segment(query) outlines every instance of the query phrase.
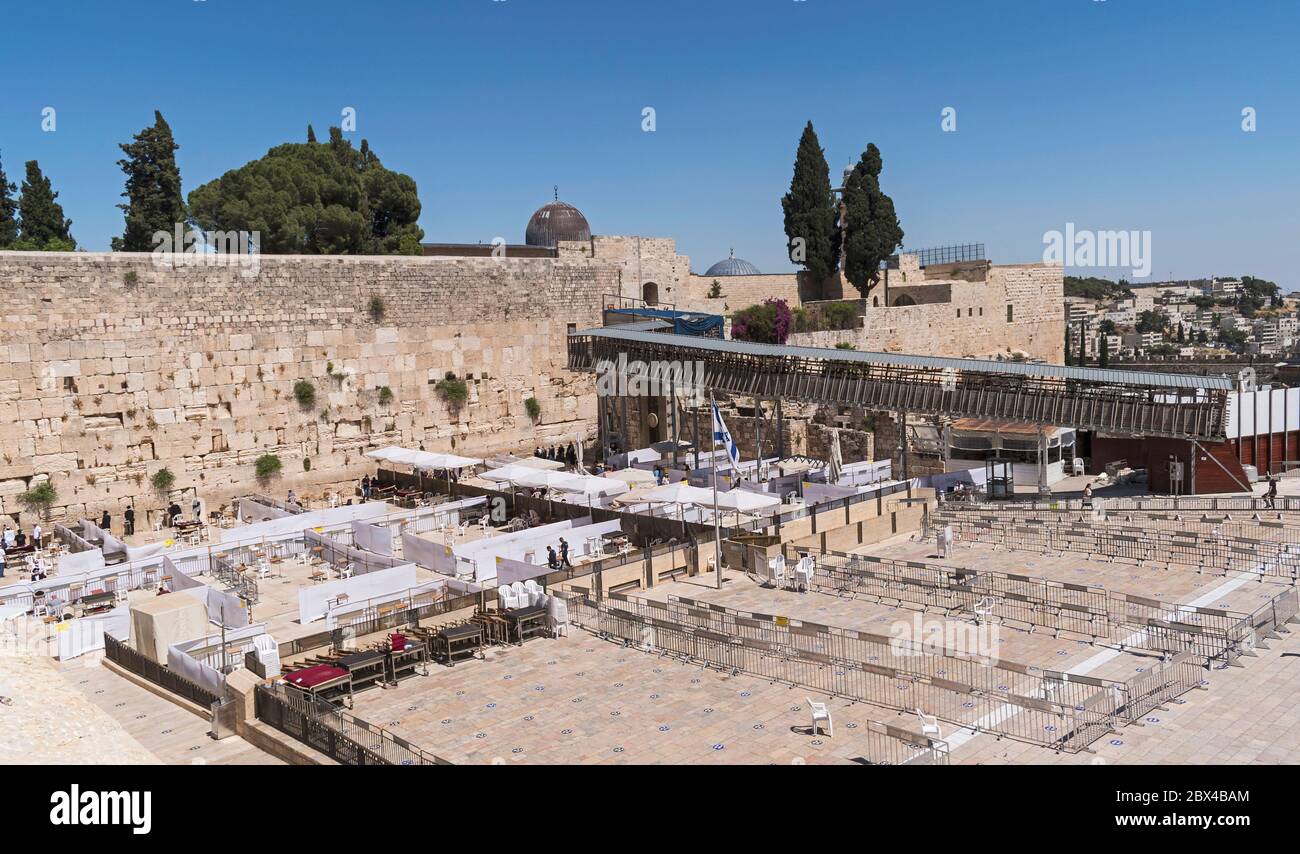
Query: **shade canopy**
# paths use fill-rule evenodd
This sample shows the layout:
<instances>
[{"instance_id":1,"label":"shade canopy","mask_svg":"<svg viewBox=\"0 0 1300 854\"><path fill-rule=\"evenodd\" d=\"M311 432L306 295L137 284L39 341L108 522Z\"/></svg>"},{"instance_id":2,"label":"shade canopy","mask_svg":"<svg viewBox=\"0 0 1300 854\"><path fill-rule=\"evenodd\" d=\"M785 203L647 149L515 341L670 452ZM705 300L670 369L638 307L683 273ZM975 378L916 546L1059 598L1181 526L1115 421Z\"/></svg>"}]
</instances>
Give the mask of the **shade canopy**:
<instances>
[{"instance_id":1,"label":"shade canopy","mask_svg":"<svg viewBox=\"0 0 1300 854\"><path fill-rule=\"evenodd\" d=\"M771 494L754 492L737 488L724 492L718 492L718 508L726 510L744 512L753 512L773 507L780 504L780 497Z\"/></svg>"},{"instance_id":2,"label":"shade canopy","mask_svg":"<svg viewBox=\"0 0 1300 854\"><path fill-rule=\"evenodd\" d=\"M705 506L711 506L713 501L713 494L712 490L700 487L690 486L685 480L656 488L647 492L642 496L645 501L657 503L690 504Z\"/></svg>"},{"instance_id":3,"label":"shade canopy","mask_svg":"<svg viewBox=\"0 0 1300 854\"><path fill-rule=\"evenodd\" d=\"M372 459L429 470L458 469L480 464L483 459L466 457L453 454L430 452L404 448L397 446L389 446L368 452L364 455Z\"/></svg>"},{"instance_id":4,"label":"shade canopy","mask_svg":"<svg viewBox=\"0 0 1300 854\"><path fill-rule=\"evenodd\" d=\"M652 472L641 469L630 468L605 473L605 478L619 480L630 485L653 483L655 482L655 478Z\"/></svg>"}]
</instances>

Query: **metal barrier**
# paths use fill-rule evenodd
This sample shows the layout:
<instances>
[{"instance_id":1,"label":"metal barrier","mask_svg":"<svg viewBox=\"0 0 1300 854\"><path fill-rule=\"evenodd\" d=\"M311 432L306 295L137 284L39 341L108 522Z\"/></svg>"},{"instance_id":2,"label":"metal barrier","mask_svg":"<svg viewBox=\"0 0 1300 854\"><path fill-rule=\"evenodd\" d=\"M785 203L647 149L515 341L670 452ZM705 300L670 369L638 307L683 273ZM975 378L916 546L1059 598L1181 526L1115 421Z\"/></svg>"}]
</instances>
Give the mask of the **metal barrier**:
<instances>
[{"instance_id":1,"label":"metal barrier","mask_svg":"<svg viewBox=\"0 0 1300 854\"><path fill-rule=\"evenodd\" d=\"M635 599L615 594L599 604L585 596L563 592L573 623L603 635L736 673L740 672L906 712L920 709L961 727L1034 743L1060 751L1076 752L1115 728L1116 717L1126 706L1128 691L1124 683L1059 673L1006 661L984 661L932 653L921 645L898 639L678 599L663 602Z\"/></svg>"},{"instance_id":2,"label":"metal barrier","mask_svg":"<svg viewBox=\"0 0 1300 854\"><path fill-rule=\"evenodd\" d=\"M1270 507L1269 499L1244 497L1151 496L1135 497L1106 497L1102 499L1107 512L1152 511L1187 512L1257 512L1274 511L1291 512L1300 511L1300 496L1277 496ZM969 506L979 509L1003 509L1014 508L1021 512L1057 512L1065 510L1087 510L1090 506L1081 498L1022 499L1014 498L994 504L974 504Z\"/></svg>"},{"instance_id":3,"label":"metal barrier","mask_svg":"<svg viewBox=\"0 0 1300 854\"><path fill-rule=\"evenodd\" d=\"M862 759L873 765L949 765L949 746L946 741L927 737L886 723L869 720L866 724L867 750Z\"/></svg>"},{"instance_id":4,"label":"metal barrier","mask_svg":"<svg viewBox=\"0 0 1300 854\"><path fill-rule=\"evenodd\" d=\"M167 667L149 659L106 632L104 636L106 658L114 663L154 684L207 708L221 701L220 696L174 672L170 671Z\"/></svg>"},{"instance_id":5,"label":"metal barrier","mask_svg":"<svg viewBox=\"0 0 1300 854\"><path fill-rule=\"evenodd\" d=\"M1072 552L1113 560L1125 560L1135 563L1185 567L1200 572L1210 571L1223 576L1233 571L1252 572L1262 577L1300 580L1300 545L1181 531L1164 531L1104 524L1088 524L1050 518L1030 519L944 507L935 511L935 525L951 525L959 538L989 544L1009 550L1033 551L1045 554Z\"/></svg>"},{"instance_id":6,"label":"metal barrier","mask_svg":"<svg viewBox=\"0 0 1300 854\"><path fill-rule=\"evenodd\" d=\"M989 616L1007 622L1085 637L1092 642L1114 642L1122 649L1138 649L1168 655L1189 651L1203 666L1231 663L1254 647L1251 614L1180 604L1110 591L1101 586L1060 582L1049 579L863 555L827 552L818 555L818 568L813 577L813 587L827 593L865 595L877 601L917 605L924 609L974 616L974 605L982 601L989 609ZM1254 623L1270 630L1294 617L1295 588L1291 588L1262 609Z\"/></svg>"},{"instance_id":7,"label":"metal barrier","mask_svg":"<svg viewBox=\"0 0 1300 854\"><path fill-rule=\"evenodd\" d=\"M451 765L449 761L427 752L384 729L354 716L321 699L278 683L255 685L255 713L258 720L318 750L344 765Z\"/></svg>"}]
</instances>

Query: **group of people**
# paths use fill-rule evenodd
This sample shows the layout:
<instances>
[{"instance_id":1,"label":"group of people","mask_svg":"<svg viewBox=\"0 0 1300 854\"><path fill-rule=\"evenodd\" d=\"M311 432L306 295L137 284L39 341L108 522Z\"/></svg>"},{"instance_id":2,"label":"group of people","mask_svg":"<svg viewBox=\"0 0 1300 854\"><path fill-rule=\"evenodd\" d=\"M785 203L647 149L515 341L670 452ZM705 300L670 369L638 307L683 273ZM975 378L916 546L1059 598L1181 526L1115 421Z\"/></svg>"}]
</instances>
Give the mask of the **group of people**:
<instances>
[{"instance_id":1,"label":"group of people","mask_svg":"<svg viewBox=\"0 0 1300 854\"><path fill-rule=\"evenodd\" d=\"M577 455L573 444L545 447L547 448L539 447L535 449L534 456L539 458L562 462L568 465L577 465Z\"/></svg>"},{"instance_id":2,"label":"group of people","mask_svg":"<svg viewBox=\"0 0 1300 854\"><path fill-rule=\"evenodd\" d=\"M7 524L0 536L0 579L5 577L6 553L19 549L26 549L29 542L26 534L20 529L10 528ZM38 522L33 526L30 542L33 549L39 552L43 547L43 530ZM40 564L41 577L44 577L45 565L43 560Z\"/></svg>"},{"instance_id":3,"label":"group of people","mask_svg":"<svg viewBox=\"0 0 1300 854\"><path fill-rule=\"evenodd\" d=\"M551 545L547 545L547 552L548 556L547 565L550 570L557 570L562 568L569 569L573 569L569 556L569 544L562 536L559 540L559 548L558 555L555 547Z\"/></svg>"}]
</instances>

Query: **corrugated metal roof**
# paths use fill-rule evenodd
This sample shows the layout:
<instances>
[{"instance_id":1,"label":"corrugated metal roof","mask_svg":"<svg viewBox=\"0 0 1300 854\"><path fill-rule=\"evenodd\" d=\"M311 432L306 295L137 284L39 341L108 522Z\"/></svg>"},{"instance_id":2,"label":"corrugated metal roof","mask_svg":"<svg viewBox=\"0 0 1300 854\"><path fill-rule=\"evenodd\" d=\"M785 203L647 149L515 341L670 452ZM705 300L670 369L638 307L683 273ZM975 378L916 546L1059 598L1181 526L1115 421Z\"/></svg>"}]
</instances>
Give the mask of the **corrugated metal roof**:
<instances>
[{"instance_id":1,"label":"corrugated metal roof","mask_svg":"<svg viewBox=\"0 0 1300 854\"><path fill-rule=\"evenodd\" d=\"M1041 363L971 359L783 345L776 345L649 332L629 331L630 324L613 327L600 327L580 331L573 334L671 345L727 353L739 353L758 356L808 358L891 366L942 369L1012 375L1034 378L1060 378L1102 384L1189 389L1234 390L1236 381L1228 376L1208 376L1053 365Z\"/></svg>"}]
</instances>

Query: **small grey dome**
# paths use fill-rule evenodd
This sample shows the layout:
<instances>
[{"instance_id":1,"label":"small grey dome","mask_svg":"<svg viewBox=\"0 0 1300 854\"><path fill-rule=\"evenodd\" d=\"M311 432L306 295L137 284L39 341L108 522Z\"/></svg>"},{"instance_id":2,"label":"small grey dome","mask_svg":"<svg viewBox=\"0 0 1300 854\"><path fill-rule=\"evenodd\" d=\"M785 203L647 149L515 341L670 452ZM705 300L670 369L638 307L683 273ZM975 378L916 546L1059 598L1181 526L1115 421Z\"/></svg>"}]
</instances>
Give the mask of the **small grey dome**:
<instances>
[{"instance_id":1,"label":"small grey dome","mask_svg":"<svg viewBox=\"0 0 1300 854\"><path fill-rule=\"evenodd\" d=\"M761 275L761 271L756 266L749 262L735 257L733 250L728 258L714 264L705 272L704 276L734 276Z\"/></svg>"}]
</instances>

